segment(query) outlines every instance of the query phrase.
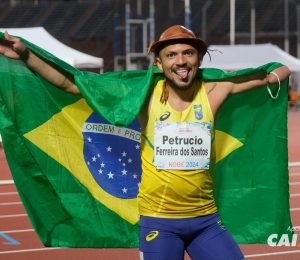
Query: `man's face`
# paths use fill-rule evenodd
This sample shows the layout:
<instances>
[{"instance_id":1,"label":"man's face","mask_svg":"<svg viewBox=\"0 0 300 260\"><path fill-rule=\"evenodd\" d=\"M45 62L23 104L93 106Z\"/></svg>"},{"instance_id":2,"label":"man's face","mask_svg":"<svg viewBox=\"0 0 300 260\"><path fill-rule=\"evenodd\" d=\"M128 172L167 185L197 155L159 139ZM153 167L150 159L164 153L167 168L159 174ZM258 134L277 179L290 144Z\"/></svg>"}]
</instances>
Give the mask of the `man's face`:
<instances>
[{"instance_id":1,"label":"man's face","mask_svg":"<svg viewBox=\"0 0 300 260\"><path fill-rule=\"evenodd\" d=\"M180 89L185 89L189 88L192 84L197 74L198 68L200 65L201 60L200 59L198 50L194 46L187 44L177 43L169 45L161 50L158 57L156 61L159 68L163 71L166 78L168 82L173 87Z\"/></svg>"}]
</instances>

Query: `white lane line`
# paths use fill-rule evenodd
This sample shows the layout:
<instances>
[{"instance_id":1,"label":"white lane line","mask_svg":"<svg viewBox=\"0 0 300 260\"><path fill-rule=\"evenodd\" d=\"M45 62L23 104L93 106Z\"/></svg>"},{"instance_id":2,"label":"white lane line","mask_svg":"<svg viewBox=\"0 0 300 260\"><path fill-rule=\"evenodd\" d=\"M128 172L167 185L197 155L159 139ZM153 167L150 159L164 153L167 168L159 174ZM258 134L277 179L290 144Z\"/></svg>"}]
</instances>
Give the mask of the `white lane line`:
<instances>
[{"instance_id":1,"label":"white lane line","mask_svg":"<svg viewBox=\"0 0 300 260\"><path fill-rule=\"evenodd\" d=\"M14 230L0 231L0 233L6 233L4 234L15 233L19 233L28 232L32 232L36 230L33 229L25 229L21 230Z\"/></svg>"},{"instance_id":2,"label":"white lane line","mask_svg":"<svg viewBox=\"0 0 300 260\"><path fill-rule=\"evenodd\" d=\"M300 166L300 162L288 162L288 166L291 167L295 167Z\"/></svg>"},{"instance_id":3,"label":"white lane line","mask_svg":"<svg viewBox=\"0 0 300 260\"><path fill-rule=\"evenodd\" d=\"M52 247L50 248L35 248L31 249L19 250L3 251L1 252L0 250L0 254L6 254L21 253L28 252L41 251L50 250L61 249L65 249L63 248Z\"/></svg>"},{"instance_id":4,"label":"white lane line","mask_svg":"<svg viewBox=\"0 0 300 260\"><path fill-rule=\"evenodd\" d=\"M296 193L294 194L290 194L290 197L300 197L300 193Z\"/></svg>"},{"instance_id":5,"label":"white lane line","mask_svg":"<svg viewBox=\"0 0 300 260\"><path fill-rule=\"evenodd\" d=\"M291 208L290 211L300 211L300 208Z\"/></svg>"},{"instance_id":6,"label":"white lane line","mask_svg":"<svg viewBox=\"0 0 300 260\"><path fill-rule=\"evenodd\" d=\"M14 195L19 193L17 192L2 192L4 193L0 193L0 197L2 195Z\"/></svg>"},{"instance_id":7,"label":"white lane line","mask_svg":"<svg viewBox=\"0 0 300 260\"><path fill-rule=\"evenodd\" d=\"M276 255L289 254L293 254L300 253L300 250L293 250L289 251L283 251L279 252L267 253L257 254L245 255L246 260L247 258L260 257L267 256Z\"/></svg>"},{"instance_id":8,"label":"white lane line","mask_svg":"<svg viewBox=\"0 0 300 260\"><path fill-rule=\"evenodd\" d=\"M0 206L4 206L13 205L19 205L23 203L21 202L9 202L5 203L0 203Z\"/></svg>"},{"instance_id":9,"label":"white lane line","mask_svg":"<svg viewBox=\"0 0 300 260\"><path fill-rule=\"evenodd\" d=\"M13 215L0 215L0 218L9 218L20 217L24 217L28 215L26 214L17 214Z\"/></svg>"},{"instance_id":10,"label":"white lane line","mask_svg":"<svg viewBox=\"0 0 300 260\"><path fill-rule=\"evenodd\" d=\"M12 180L0 180L0 185L14 184L14 181Z\"/></svg>"},{"instance_id":11,"label":"white lane line","mask_svg":"<svg viewBox=\"0 0 300 260\"><path fill-rule=\"evenodd\" d=\"M292 228L295 232L300 231L300 226L293 226Z\"/></svg>"}]
</instances>

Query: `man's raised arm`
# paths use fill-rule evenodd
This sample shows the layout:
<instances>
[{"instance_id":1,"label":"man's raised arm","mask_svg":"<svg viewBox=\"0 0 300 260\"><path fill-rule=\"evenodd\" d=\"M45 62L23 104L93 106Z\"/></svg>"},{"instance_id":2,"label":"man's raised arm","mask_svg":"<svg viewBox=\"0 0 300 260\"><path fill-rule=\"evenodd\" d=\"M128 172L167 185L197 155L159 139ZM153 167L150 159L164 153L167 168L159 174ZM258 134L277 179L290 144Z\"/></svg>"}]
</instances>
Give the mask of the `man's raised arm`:
<instances>
[{"instance_id":1,"label":"man's raised arm","mask_svg":"<svg viewBox=\"0 0 300 260\"><path fill-rule=\"evenodd\" d=\"M1 54L9 58L23 60L29 68L37 73L52 84L61 89L69 93L76 95L80 95L79 89L71 79L49 64L27 48L25 44L18 38L10 36L7 32L4 33L5 39L0 41L0 54Z\"/></svg>"},{"instance_id":2,"label":"man's raised arm","mask_svg":"<svg viewBox=\"0 0 300 260\"><path fill-rule=\"evenodd\" d=\"M230 94L238 93L241 92L257 87L268 84L278 84L278 81L282 81L288 78L289 77L291 72L287 66L282 66L275 69L271 72L268 74L263 75L260 77L254 78L250 80L243 82L232 84L232 88Z\"/></svg>"}]
</instances>

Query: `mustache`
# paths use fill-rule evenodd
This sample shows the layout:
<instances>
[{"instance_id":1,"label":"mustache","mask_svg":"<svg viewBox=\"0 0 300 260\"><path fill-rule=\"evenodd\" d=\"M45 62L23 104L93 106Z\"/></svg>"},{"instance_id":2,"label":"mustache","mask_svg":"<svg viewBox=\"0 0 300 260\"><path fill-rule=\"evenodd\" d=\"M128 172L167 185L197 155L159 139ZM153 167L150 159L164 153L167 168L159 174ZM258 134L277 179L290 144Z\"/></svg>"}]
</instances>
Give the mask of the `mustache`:
<instances>
[{"instance_id":1,"label":"mustache","mask_svg":"<svg viewBox=\"0 0 300 260\"><path fill-rule=\"evenodd\" d=\"M173 71L178 72L176 71L185 70L190 71L191 69L191 67L187 66L178 66L174 68Z\"/></svg>"}]
</instances>

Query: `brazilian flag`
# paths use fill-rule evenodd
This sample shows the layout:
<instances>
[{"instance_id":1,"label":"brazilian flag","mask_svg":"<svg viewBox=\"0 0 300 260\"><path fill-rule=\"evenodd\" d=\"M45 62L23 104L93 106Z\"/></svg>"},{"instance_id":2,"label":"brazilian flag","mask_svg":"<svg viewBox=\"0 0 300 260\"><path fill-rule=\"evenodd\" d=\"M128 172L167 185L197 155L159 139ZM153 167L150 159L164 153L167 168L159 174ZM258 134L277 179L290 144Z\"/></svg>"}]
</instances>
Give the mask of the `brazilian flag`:
<instances>
[{"instance_id":1,"label":"brazilian flag","mask_svg":"<svg viewBox=\"0 0 300 260\"><path fill-rule=\"evenodd\" d=\"M138 247L138 238L139 220L136 197L141 178L140 145L140 128L136 117L156 82L164 77L156 67L152 66L146 71L131 71L106 73L101 75L77 70L38 47L24 40L28 47L38 55L74 79L84 98L72 96L54 87L25 66L24 62L0 57L0 130L7 159L19 194L33 226L45 246L77 247ZM287 233L287 229L290 225L287 144L287 81L281 83L281 90L276 86L270 86L271 94L264 87L231 96L220 109L216 122L217 158L214 181L216 202L223 222L239 243L266 243L268 236L274 233L280 234ZM200 69L198 77L206 81L227 80L236 80L254 73L269 72L282 64L270 63L257 68L252 68L230 73L215 69ZM279 91L277 99L271 98Z\"/></svg>"}]
</instances>

